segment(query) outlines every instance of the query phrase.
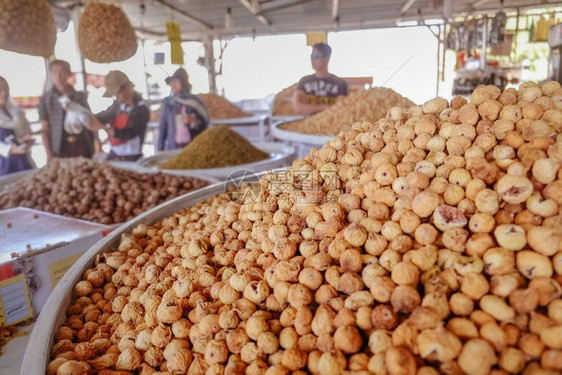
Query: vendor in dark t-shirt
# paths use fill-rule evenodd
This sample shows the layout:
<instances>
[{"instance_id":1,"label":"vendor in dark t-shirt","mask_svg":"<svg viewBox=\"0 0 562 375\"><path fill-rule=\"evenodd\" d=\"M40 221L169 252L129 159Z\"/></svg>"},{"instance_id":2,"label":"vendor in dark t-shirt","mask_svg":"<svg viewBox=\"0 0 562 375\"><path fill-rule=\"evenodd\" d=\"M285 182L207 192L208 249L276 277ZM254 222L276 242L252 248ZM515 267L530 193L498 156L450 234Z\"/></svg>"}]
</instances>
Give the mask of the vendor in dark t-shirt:
<instances>
[{"instance_id":1,"label":"vendor in dark t-shirt","mask_svg":"<svg viewBox=\"0 0 562 375\"><path fill-rule=\"evenodd\" d=\"M299 82L297 88L292 98L293 108L296 113L302 115L311 115L323 111L333 104L341 97L347 96L348 92L347 84L344 79L338 77L328 72L328 65L332 50L330 46L324 43L320 43L313 46L311 57L312 67L316 73L303 77Z\"/></svg>"}]
</instances>

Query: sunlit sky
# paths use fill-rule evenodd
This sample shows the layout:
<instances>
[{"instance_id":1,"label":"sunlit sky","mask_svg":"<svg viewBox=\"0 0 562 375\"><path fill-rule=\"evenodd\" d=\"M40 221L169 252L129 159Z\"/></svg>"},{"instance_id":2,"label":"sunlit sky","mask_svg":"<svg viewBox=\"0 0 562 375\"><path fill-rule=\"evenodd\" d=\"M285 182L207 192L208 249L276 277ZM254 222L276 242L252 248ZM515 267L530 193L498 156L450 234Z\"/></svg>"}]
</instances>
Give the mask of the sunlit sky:
<instances>
[{"instance_id":1,"label":"sunlit sky","mask_svg":"<svg viewBox=\"0 0 562 375\"><path fill-rule=\"evenodd\" d=\"M437 39L428 27L410 27L329 33L326 40L334 48L329 68L332 73L344 77L373 76L373 85L389 87L416 102L421 103L436 96L437 62ZM293 34L250 38L236 38L229 41L223 55L223 74L217 77L219 93L234 102L246 99L258 99L273 95L296 82L303 76L313 73L310 62L311 47L306 45L306 36L302 34ZM159 84L161 97L170 92L163 80L178 67L169 63L169 43L157 44L148 40L143 48L139 47L136 55L124 62L105 64L96 64L86 60L85 67L88 73L104 74L113 69L123 70L136 85L137 89L146 96L145 65L149 84ZM41 96L45 80L45 64L42 58L0 50L0 75L7 77L13 96ZM204 48L199 42L183 43L185 66L189 73L194 93L208 92L209 87L207 70L198 64L197 60L204 55ZM73 71L80 71L80 65L76 52L74 30L71 24L65 32L59 33L55 53L56 57L70 61ZM91 107L94 111L101 110L110 104L110 100L100 98L104 88L95 89L89 86ZM167 62L163 65L154 65L154 52L165 52ZM218 40L215 44L215 57L219 58L220 50Z\"/></svg>"}]
</instances>

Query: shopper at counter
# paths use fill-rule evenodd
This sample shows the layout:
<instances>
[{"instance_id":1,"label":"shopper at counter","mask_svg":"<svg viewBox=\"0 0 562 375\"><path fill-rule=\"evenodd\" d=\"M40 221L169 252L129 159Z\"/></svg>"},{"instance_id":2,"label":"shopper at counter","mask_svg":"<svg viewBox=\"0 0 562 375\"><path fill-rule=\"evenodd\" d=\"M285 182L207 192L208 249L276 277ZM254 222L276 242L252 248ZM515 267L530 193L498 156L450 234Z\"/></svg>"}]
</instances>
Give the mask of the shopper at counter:
<instances>
[{"instance_id":1,"label":"shopper at counter","mask_svg":"<svg viewBox=\"0 0 562 375\"><path fill-rule=\"evenodd\" d=\"M67 118L67 107L60 103L66 103L73 102L88 110L89 110L86 93L77 91L68 83L71 76L71 70L68 62L61 60L54 60L49 65L49 74L53 87L42 96L39 106L39 118L42 125L42 136L48 162L54 157L76 157L81 156L89 158L94 154L94 142L95 136L91 131L84 127L79 128L77 131L70 131L69 127L64 125Z\"/></svg>"},{"instance_id":2,"label":"shopper at counter","mask_svg":"<svg viewBox=\"0 0 562 375\"><path fill-rule=\"evenodd\" d=\"M299 82L297 88L292 98L293 108L296 113L302 115L311 115L323 111L336 102L339 98L347 96L348 92L347 84L344 79L340 78L333 74L329 73L328 66L332 51L331 47L324 43L320 43L313 46L311 57L311 63L315 73L304 77Z\"/></svg>"},{"instance_id":3,"label":"shopper at counter","mask_svg":"<svg viewBox=\"0 0 562 375\"><path fill-rule=\"evenodd\" d=\"M31 129L23 111L12 101L9 90L9 86L5 78L0 76L0 176L33 168L34 166L33 162L29 155L29 151L33 141L31 138Z\"/></svg>"},{"instance_id":4,"label":"shopper at counter","mask_svg":"<svg viewBox=\"0 0 562 375\"><path fill-rule=\"evenodd\" d=\"M203 101L196 96L190 93L191 87L186 70L182 68L178 68L171 77L166 78L166 83L171 86L172 94L163 100L162 109L159 124L159 132L157 146L158 151L175 149L184 147L199 134L208 127L210 121L210 117L207 109Z\"/></svg>"},{"instance_id":5,"label":"shopper at counter","mask_svg":"<svg viewBox=\"0 0 562 375\"><path fill-rule=\"evenodd\" d=\"M115 97L113 104L105 110L93 116L92 120L94 129L102 129L107 131L110 144L110 151L107 156L107 160L116 160L133 161L139 159L142 155L142 147L149 118L149 108L147 102L142 98L141 94L134 90L134 85L130 80L126 74L118 70L110 71L104 78L106 92L102 95L105 97Z\"/></svg>"}]
</instances>

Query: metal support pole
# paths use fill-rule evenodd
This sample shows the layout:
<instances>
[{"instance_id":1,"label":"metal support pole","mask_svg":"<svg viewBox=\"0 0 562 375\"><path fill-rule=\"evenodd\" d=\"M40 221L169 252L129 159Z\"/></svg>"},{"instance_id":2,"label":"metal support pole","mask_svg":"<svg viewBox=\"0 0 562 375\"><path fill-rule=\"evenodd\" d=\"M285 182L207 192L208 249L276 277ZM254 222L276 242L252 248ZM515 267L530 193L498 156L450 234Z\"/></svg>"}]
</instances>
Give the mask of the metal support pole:
<instances>
[{"instance_id":1,"label":"metal support pole","mask_svg":"<svg viewBox=\"0 0 562 375\"><path fill-rule=\"evenodd\" d=\"M487 44L487 35L488 21L487 17L484 17L483 20L484 21L482 29L482 46L480 58L480 68L483 70L487 69L486 68L486 62L487 58L486 54Z\"/></svg>"},{"instance_id":2,"label":"metal support pole","mask_svg":"<svg viewBox=\"0 0 562 375\"><path fill-rule=\"evenodd\" d=\"M75 72L76 78L76 90L81 91L87 92L87 78L85 67L85 63L82 54L80 50L78 38L78 32L81 12L80 14L81 6L77 5L72 8L71 13L71 17L73 24L74 28L75 44L76 54L77 54L80 66L78 71Z\"/></svg>"},{"instance_id":3,"label":"metal support pole","mask_svg":"<svg viewBox=\"0 0 562 375\"><path fill-rule=\"evenodd\" d=\"M208 71L209 85L209 92L215 94L217 93L215 62L213 44L213 39L210 34L206 34L204 38L205 58L205 65Z\"/></svg>"},{"instance_id":4,"label":"metal support pole","mask_svg":"<svg viewBox=\"0 0 562 375\"><path fill-rule=\"evenodd\" d=\"M510 52L510 59L513 61L517 61L517 55L518 39L518 35L520 30L519 26L520 22L520 10L521 9L517 8L516 19L516 26L515 31L513 37L513 49L511 54ZM511 59L511 56L513 56L513 59Z\"/></svg>"},{"instance_id":5,"label":"metal support pole","mask_svg":"<svg viewBox=\"0 0 562 375\"><path fill-rule=\"evenodd\" d=\"M51 90L52 86L52 82L50 77L49 68L49 60L45 58L44 57L45 73L46 73L45 92Z\"/></svg>"},{"instance_id":6,"label":"metal support pole","mask_svg":"<svg viewBox=\"0 0 562 375\"><path fill-rule=\"evenodd\" d=\"M441 42L442 44L442 49L441 68L441 81L444 82L445 80L445 75L446 55L445 40L446 34L446 26L443 26Z\"/></svg>"},{"instance_id":7,"label":"metal support pole","mask_svg":"<svg viewBox=\"0 0 562 375\"><path fill-rule=\"evenodd\" d=\"M141 45L143 61L144 75L144 79L146 88L147 96L146 95L148 105L150 109L151 102L150 97L150 85L148 81L147 70L146 54L145 47L145 38L141 39Z\"/></svg>"},{"instance_id":8,"label":"metal support pole","mask_svg":"<svg viewBox=\"0 0 562 375\"><path fill-rule=\"evenodd\" d=\"M436 97L439 96L439 84L441 77L440 70L441 64L441 60L440 56L441 52L441 25L439 25L439 30L437 40L437 63L436 88Z\"/></svg>"}]
</instances>

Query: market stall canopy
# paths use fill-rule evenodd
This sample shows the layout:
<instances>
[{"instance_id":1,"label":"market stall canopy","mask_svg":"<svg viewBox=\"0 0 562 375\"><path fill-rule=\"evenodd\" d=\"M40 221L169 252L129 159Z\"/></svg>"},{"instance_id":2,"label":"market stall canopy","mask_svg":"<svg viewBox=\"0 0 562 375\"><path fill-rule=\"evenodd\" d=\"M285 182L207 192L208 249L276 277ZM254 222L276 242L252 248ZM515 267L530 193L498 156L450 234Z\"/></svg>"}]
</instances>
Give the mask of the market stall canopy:
<instances>
[{"instance_id":1,"label":"market stall canopy","mask_svg":"<svg viewBox=\"0 0 562 375\"><path fill-rule=\"evenodd\" d=\"M466 17L472 15L497 12L502 2L504 11L561 5L561 1L512 0L343 0L121 0L121 4L133 27L139 32L150 38L166 38L166 22L172 21L180 23L183 40L201 40L203 35L209 35L220 38L235 36L247 36L325 31L350 30L418 24L445 17ZM51 4L60 7L69 7L77 4L77 1L61 0L50 0Z\"/></svg>"}]
</instances>

